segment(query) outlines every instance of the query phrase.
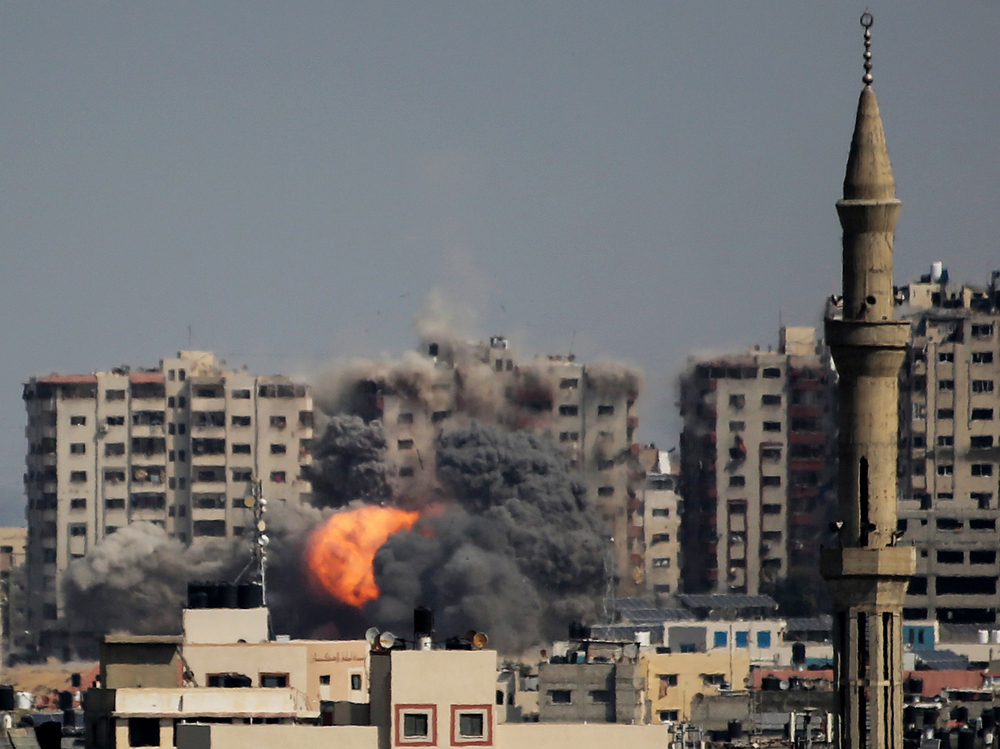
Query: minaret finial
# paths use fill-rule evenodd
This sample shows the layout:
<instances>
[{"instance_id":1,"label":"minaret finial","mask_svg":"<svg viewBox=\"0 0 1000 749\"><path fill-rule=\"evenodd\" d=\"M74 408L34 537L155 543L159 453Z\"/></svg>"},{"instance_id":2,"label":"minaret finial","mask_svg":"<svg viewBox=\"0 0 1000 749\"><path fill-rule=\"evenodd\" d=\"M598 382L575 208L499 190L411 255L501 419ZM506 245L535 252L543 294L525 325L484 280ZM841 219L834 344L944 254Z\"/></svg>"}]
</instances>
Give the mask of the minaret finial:
<instances>
[{"instance_id":1,"label":"minaret finial","mask_svg":"<svg viewBox=\"0 0 1000 749\"><path fill-rule=\"evenodd\" d=\"M873 15L867 10L861 15L860 22L864 30L864 44L865 48L864 57L864 65L865 73L862 79L866 86L870 86L873 81L873 77L871 73L872 67L872 54L870 50L871 44L871 28L873 24Z\"/></svg>"}]
</instances>

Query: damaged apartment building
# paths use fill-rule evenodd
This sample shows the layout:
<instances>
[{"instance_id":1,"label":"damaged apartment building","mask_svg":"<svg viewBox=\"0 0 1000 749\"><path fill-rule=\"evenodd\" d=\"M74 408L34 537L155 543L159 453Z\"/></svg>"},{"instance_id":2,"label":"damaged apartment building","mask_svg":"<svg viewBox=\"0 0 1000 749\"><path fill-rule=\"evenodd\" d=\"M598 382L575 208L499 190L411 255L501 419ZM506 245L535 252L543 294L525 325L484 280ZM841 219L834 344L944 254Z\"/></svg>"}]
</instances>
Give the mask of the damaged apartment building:
<instances>
[{"instance_id":1,"label":"damaged apartment building","mask_svg":"<svg viewBox=\"0 0 1000 749\"><path fill-rule=\"evenodd\" d=\"M149 370L118 369L98 373L32 377L22 388L27 414L26 491L28 535L27 545L28 625L39 653L55 652L67 642L73 625L64 616L62 577L68 565L121 526L140 520L156 523L184 544L194 544L208 538L241 536L254 519L244 500L258 480L264 498L277 501L309 499L311 487L300 473L310 463L313 432L312 396L307 386L283 376L256 376L245 371L227 371L211 352L184 351Z\"/></svg>"},{"instance_id":2,"label":"damaged apartment building","mask_svg":"<svg viewBox=\"0 0 1000 749\"><path fill-rule=\"evenodd\" d=\"M900 399L900 492L899 515L900 542L917 546L917 571L910 584L904 610L905 618L959 624L997 624L997 581L997 526L1000 515L1000 397L1000 271L993 272L988 286L978 287L950 282L945 268L938 261L920 281L896 289L897 315L911 319L911 340L901 376Z\"/></svg>"},{"instance_id":3,"label":"damaged apartment building","mask_svg":"<svg viewBox=\"0 0 1000 749\"><path fill-rule=\"evenodd\" d=\"M634 434L638 425L635 404L640 386L638 374L619 363L582 364L570 356L539 357L527 362L520 361L504 337L492 337L488 343L428 343L418 363L407 359L402 367L359 383L355 411L366 420L381 420L388 434L388 460L398 468L398 489L402 495L433 489L438 436L453 426L466 424L473 419L550 438L562 448L605 518L613 545L613 559L608 563L621 595L632 595L645 591L642 476Z\"/></svg>"},{"instance_id":4,"label":"damaged apartment building","mask_svg":"<svg viewBox=\"0 0 1000 749\"><path fill-rule=\"evenodd\" d=\"M681 489L684 511L681 523L682 577L686 592L731 592L755 594L796 571L811 572L817 568L817 552L836 502L836 433L835 378L826 348L817 341L814 328L782 327L778 351L750 350L744 353L692 360L680 380L680 404L683 427L681 442Z\"/></svg>"}]
</instances>

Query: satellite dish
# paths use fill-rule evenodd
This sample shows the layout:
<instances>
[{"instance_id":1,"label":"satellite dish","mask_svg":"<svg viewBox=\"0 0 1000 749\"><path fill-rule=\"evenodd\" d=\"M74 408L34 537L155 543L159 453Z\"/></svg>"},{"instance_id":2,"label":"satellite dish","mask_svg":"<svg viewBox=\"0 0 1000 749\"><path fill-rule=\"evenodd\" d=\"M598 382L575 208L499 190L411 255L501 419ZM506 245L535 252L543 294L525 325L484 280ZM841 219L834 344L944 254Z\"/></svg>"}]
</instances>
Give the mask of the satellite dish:
<instances>
[{"instance_id":1,"label":"satellite dish","mask_svg":"<svg viewBox=\"0 0 1000 749\"><path fill-rule=\"evenodd\" d=\"M790 685L788 680L787 679L783 679L779 682L779 686L782 691L784 691L788 690Z\"/></svg>"},{"instance_id":2,"label":"satellite dish","mask_svg":"<svg viewBox=\"0 0 1000 749\"><path fill-rule=\"evenodd\" d=\"M247 496L243 499L245 507L252 507L255 503L255 498L252 496Z\"/></svg>"},{"instance_id":3,"label":"satellite dish","mask_svg":"<svg viewBox=\"0 0 1000 749\"><path fill-rule=\"evenodd\" d=\"M365 634L365 638L369 645L374 645L380 634L379 630L375 627L372 627L367 630Z\"/></svg>"},{"instance_id":4,"label":"satellite dish","mask_svg":"<svg viewBox=\"0 0 1000 749\"><path fill-rule=\"evenodd\" d=\"M396 642L396 637L391 632L387 631L382 633L378 637L378 643L383 649L388 650L394 646Z\"/></svg>"},{"instance_id":5,"label":"satellite dish","mask_svg":"<svg viewBox=\"0 0 1000 749\"><path fill-rule=\"evenodd\" d=\"M266 529L266 524L264 520L260 520L257 524L257 530L263 533Z\"/></svg>"},{"instance_id":6,"label":"satellite dish","mask_svg":"<svg viewBox=\"0 0 1000 749\"><path fill-rule=\"evenodd\" d=\"M482 632L476 632L471 639L473 646L480 649L486 646L488 642L488 638L486 634Z\"/></svg>"}]
</instances>

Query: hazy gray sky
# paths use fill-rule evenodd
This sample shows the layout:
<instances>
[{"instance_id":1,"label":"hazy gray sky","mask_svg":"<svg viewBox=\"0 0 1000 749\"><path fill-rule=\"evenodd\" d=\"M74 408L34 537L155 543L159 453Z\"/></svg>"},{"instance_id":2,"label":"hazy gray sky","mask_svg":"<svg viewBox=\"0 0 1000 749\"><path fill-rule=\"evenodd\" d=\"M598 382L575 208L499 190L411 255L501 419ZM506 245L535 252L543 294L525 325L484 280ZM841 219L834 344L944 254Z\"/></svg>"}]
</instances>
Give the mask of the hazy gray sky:
<instances>
[{"instance_id":1,"label":"hazy gray sky","mask_svg":"<svg viewBox=\"0 0 1000 749\"><path fill-rule=\"evenodd\" d=\"M0 367L0 522L23 522L24 413L19 384L32 374L154 364L191 343L261 372L307 372L338 356L400 353L413 345L412 319L432 287L476 313L468 318L470 334L508 333L523 351L621 357L644 368L650 387L642 407L641 440L676 443L672 380L690 349L720 349L776 341L779 313L787 324L817 324L823 299L839 287L839 231L834 204L840 192L862 70L861 5L838 2L379 2L175 2L5 3L0 11L3 271L0 278L7 335ZM873 2L875 80L903 209L896 241L896 281L911 279L942 258L956 280L982 282L999 265L1000 117L1000 8L994 3Z\"/></svg>"}]
</instances>

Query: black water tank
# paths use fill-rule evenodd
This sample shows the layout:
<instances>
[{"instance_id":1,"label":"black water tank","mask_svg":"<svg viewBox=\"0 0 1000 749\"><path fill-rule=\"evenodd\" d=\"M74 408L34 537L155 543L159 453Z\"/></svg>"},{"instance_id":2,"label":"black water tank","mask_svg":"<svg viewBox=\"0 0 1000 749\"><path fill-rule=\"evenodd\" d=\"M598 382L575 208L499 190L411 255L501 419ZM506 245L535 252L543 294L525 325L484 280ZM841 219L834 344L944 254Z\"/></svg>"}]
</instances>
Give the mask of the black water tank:
<instances>
[{"instance_id":1,"label":"black water tank","mask_svg":"<svg viewBox=\"0 0 1000 749\"><path fill-rule=\"evenodd\" d=\"M788 678L789 684L789 689L795 691L802 691L805 687L805 682L803 678L799 677L792 676Z\"/></svg>"},{"instance_id":2,"label":"black water tank","mask_svg":"<svg viewBox=\"0 0 1000 749\"><path fill-rule=\"evenodd\" d=\"M472 643L467 638L456 636L446 639L445 646L446 650L472 650Z\"/></svg>"},{"instance_id":3,"label":"black water tank","mask_svg":"<svg viewBox=\"0 0 1000 749\"><path fill-rule=\"evenodd\" d=\"M64 711L73 709L73 694L69 691L60 691L58 694L58 709Z\"/></svg>"},{"instance_id":4,"label":"black water tank","mask_svg":"<svg viewBox=\"0 0 1000 749\"><path fill-rule=\"evenodd\" d=\"M205 584L200 582L190 582L187 587L188 608L195 609L206 608L208 603L208 596Z\"/></svg>"},{"instance_id":5,"label":"black water tank","mask_svg":"<svg viewBox=\"0 0 1000 749\"><path fill-rule=\"evenodd\" d=\"M71 673L71 686L77 689L81 687L82 681L80 673Z\"/></svg>"},{"instance_id":6,"label":"black water tank","mask_svg":"<svg viewBox=\"0 0 1000 749\"><path fill-rule=\"evenodd\" d=\"M919 677L912 677L912 676L904 681L904 692L912 694L921 694L923 689L923 679Z\"/></svg>"},{"instance_id":7,"label":"black water tank","mask_svg":"<svg viewBox=\"0 0 1000 749\"><path fill-rule=\"evenodd\" d=\"M0 685L0 711L11 711L15 709L15 700L14 687L10 685Z\"/></svg>"},{"instance_id":8,"label":"black water tank","mask_svg":"<svg viewBox=\"0 0 1000 749\"><path fill-rule=\"evenodd\" d=\"M238 605L240 609L246 609L259 608L263 606L263 591L262 586L258 583L241 583L238 589Z\"/></svg>"},{"instance_id":9,"label":"black water tank","mask_svg":"<svg viewBox=\"0 0 1000 749\"><path fill-rule=\"evenodd\" d=\"M222 597L221 588L221 584L217 582L206 582L202 584L203 591L207 597L206 608L215 609L221 608Z\"/></svg>"},{"instance_id":10,"label":"black water tank","mask_svg":"<svg viewBox=\"0 0 1000 749\"><path fill-rule=\"evenodd\" d=\"M53 720L40 724L34 728L35 737L40 749L60 749L62 738L62 726L60 722Z\"/></svg>"},{"instance_id":11,"label":"black water tank","mask_svg":"<svg viewBox=\"0 0 1000 749\"><path fill-rule=\"evenodd\" d=\"M806 645L801 642L795 642L792 646L792 663L795 665L804 665L806 661Z\"/></svg>"},{"instance_id":12,"label":"black water tank","mask_svg":"<svg viewBox=\"0 0 1000 749\"><path fill-rule=\"evenodd\" d=\"M235 609L239 608L239 589L238 585L231 583L221 583L221 608L230 609Z\"/></svg>"},{"instance_id":13,"label":"black water tank","mask_svg":"<svg viewBox=\"0 0 1000 749\"><path fill-rule=\"evenodd\" d=\"M969 717L969 711L968 707L964 706L958 706L955 711L955 719L960 723L968 723Z\"/></svg>"},{"instance_id":14,"label":"black water tank","mask_svg":"<svg viewBox=\"0 0 1000 749\"><path fill-rule=\"evenodd\" d=\"M727 737L730 742L740 739L743 734L743 727L740 720L730 720L727 725Z\"/></svg>"},{"instance_id":15,"label":"black water tank","mask_svg":"<svg viewBox=\"0 0 1000 749\"><path fill-rule=\"evenodd\" d=\"M981 715L982 727L986 730L993 729L996 725L996 718L993 712L989 710L984 710Z\"/></svg>"},{"instance_id":16,"label":"black water tank","mask_svg":"<svg viewBox=\"0 0 1000 749\"><path fill-rule=\"evenodd\" d=\"M974 749L975 743L975 732L967 729L961 729L958 733L958 745L957 749Z\"/></svg>"},{"instance_id":17,"label":"black water tank","mask_svg":"<svg viewBox=\"0 0 1000 749\"><path fill-rule=\"evenodd\" d=\"M575 621L569 623L568 628L568 639L573 640L577 640L584 639L582 623Z\"/></svg>"},{"instance_id":18,"label":"black water tank","mask_svg":"<svg viewBox=\"0 0 1000 749\"><path fill-rule=\"evenodd\" d=\"M918 708L912 705L908 705L904 708L903 717L905 726L914 726L921 717Z\"/></svg>"},{"instance_id":19,"label":"black water tank","mask_svg":"<svg viewBox=\"0 0 1000 749\"><path fill-rule=\"evenodd\" d=\"M938 713L937 709L924 709L923 714L923 725L926 727L930 727L935 726L937 722Z\"/></svg>"},{"instance_id":20,"label":"black water tank","mask_svg":"<svg viewBox=\"0 0 1000 749\"><path fill-rule=\"evenodd\" d=\"M416 635L431 635L434 631L434 615L432 610L426 607L421 606L414 609L413 616L413 630Z\"/></svg>"},{"instance_id":21,"label":"black water tank","mask_svg":"<svg viewBox=\"0 0 1000 749\"><path fill-rule=\"evenodd\" d=\"M780 684L781 680L777 677L773 675L769 675L762 678L761 683L761 687L762 691L780 691Z\"/></svg>"}]
</instances>

